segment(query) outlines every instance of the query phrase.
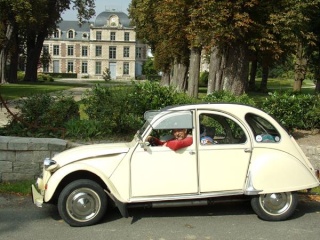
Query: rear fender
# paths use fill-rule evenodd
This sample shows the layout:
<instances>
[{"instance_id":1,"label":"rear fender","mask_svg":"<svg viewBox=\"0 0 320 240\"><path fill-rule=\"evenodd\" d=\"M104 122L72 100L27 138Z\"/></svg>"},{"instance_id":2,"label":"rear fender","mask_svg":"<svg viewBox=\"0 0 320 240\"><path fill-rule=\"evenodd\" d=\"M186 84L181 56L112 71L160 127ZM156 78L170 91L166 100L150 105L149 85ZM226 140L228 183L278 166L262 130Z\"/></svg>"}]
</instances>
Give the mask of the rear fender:
<instances>
[{"instance_id":1,"label":"rear fender","mask_svg":"<svg viewBox=\"0 0 320 240\"><path fill-rule=\"evenodd\" d=\"M304 160L300 160L289 154L280 150L274 149L268 149L268 153L267 155L263 149L255 149L252 155L252 159L249 171L250 173L247 182L247 190L249 188L257 190L261 194L265 193L282 192L294 191L312 188L318 186L319 182L312 167L308 168L304 163Z\"/></svg>"}]
</instances>

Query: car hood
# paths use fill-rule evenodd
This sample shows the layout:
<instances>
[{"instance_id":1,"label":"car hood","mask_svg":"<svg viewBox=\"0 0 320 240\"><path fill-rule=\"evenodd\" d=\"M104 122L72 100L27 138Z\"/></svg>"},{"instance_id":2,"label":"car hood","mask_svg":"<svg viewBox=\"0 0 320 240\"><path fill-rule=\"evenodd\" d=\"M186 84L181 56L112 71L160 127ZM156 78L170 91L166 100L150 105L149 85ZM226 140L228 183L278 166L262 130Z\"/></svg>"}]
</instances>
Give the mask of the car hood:
<instances>
[{"instance_id":1,"label":"car hood","mask_svg":"<svg viewBox=\"0 0 320 240\"><path fill-rule=\"evenodd\" d=\"M61 167L65 165L76 161L106 156L111 155L126 153L129 151L130 147L129 148L129 143L114 143L112 144L100 144L86 145L73 148L62 152L54 156L52 159L56 161L57 164Z\"/></svg>"}]
</instances>

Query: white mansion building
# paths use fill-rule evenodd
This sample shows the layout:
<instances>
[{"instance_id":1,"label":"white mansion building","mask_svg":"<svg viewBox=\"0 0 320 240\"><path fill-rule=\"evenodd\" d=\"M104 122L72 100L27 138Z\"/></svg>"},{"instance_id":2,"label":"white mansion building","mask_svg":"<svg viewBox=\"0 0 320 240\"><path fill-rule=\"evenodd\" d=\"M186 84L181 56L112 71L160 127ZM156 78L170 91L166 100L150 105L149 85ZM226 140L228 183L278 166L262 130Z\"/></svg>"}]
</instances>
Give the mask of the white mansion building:
<instances>
[{"instance_id":1,"label":"white mansion building","mask_svg":"<svg viewBox=\"0 0 320 240\"><path fill-rule=\"evenodd\" d=\"M52 73L77 73L77 78L94 78L101 79L104 71L108 68L110 70L112 79L134 79L142 74L142 65L147 57L148 46L139 42L136 38L134 27L130 25L130 21L126 13L107 10L101 13L96 17L95 22L84 23L80 25L78 21L62 21L52 36L44 41L43 49L49 53L51 58L51 63L47 66L43 66L40 71Z\"/></svg>"}]
</instances>

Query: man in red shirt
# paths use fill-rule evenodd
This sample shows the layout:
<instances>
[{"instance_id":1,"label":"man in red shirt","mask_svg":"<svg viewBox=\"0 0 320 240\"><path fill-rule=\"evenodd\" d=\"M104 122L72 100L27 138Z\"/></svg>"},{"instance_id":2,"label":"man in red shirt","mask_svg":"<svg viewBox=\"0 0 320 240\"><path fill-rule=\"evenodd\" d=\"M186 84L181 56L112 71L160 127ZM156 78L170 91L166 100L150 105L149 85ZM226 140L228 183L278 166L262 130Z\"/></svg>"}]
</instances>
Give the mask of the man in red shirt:
<instances>
[{"instance_id":1,"label":"man in red shirt","mask_svg":"<svg viewBox=\"0 0 320 240\"><path fill-rule=\"evenodd\" d=\"M173 129L172 132L174 138L167 141L162 141L154 137L150 136L147 139L149 142L157 146L162 145L162 146L166 146L175 151L182 148L190 146L193 142L193 139L191 135L188 135L188 130L186 129Z\"/></svg>"}]
</instances>

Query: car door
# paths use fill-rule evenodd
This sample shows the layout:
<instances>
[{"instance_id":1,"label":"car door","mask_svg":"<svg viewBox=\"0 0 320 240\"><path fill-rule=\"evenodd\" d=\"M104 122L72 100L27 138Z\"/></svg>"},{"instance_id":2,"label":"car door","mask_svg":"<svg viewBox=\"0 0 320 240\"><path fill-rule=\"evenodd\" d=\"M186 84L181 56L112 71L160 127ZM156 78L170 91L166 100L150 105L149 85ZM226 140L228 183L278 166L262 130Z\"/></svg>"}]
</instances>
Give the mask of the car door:
<instances>
[{"instance_id":1,"label":"car door","mask_svg":"<svg viewBox=\"0 0 320 240\"><path fill-rule=\"evenodd\" d=\"M234 191L239 192L243 191L251 155L251 143L247 131L238 120L226 114L210 111L198 111L199 127L200 131L206 131L201 133L200 137L197 141L198 145L199 173L199 185L201 193L205 193L227 191ZM200 139L207 134L207 132L214 132L214 136L210 136L206 139L213 139L213 143L203 144L207 142ZM208 131L203 130L207 128Z\"/></svg>"},{"instance_id":2,"label":"car door","mask_svg":"<svg viewBox=\"0 0 320 240\"><path fill-rule=\"evenodd\" d=\"M197 143L193 142L191 146L174 151L165 146L148 146L142 147L138 145L133 154L131 160L131 197L147 197L169 195L191 194L198 192L198 181L196 151L195 147ZM153 122L152 126L147 132L144 137L145 138L155 130L164 132L168 132L168 129L179 128L184 129L188 129L190 134L194 135L194 114L190 111L180 112L171 112L160 117L157 121Z\"/></svg>"}]
</instances>

